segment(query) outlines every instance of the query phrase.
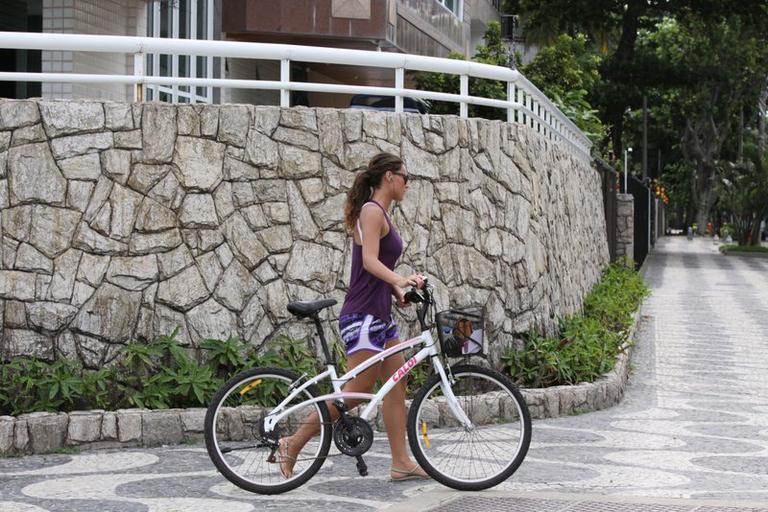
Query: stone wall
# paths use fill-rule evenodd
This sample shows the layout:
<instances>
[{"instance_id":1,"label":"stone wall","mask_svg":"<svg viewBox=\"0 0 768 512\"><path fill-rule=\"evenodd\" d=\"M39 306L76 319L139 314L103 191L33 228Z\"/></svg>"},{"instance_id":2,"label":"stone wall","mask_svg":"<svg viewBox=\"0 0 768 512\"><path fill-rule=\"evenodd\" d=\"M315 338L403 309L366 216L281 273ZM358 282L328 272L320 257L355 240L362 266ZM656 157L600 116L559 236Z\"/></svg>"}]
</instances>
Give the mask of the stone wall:
<instances>
[{"instance_id":1,"label":"stone wall","mask_svg":"<svg viewBox=\"0 0 768 512\"><path fill-rule=\"evenodd\" d=\"M625 257L630 261L634 261L634 197L630 194L617 194L617 199L618 203L617 212L616 235L617 241L616 258Z\"/></svg>"},{"instance_id":2,"label":"stone wall","mask_svg":"<svg viewBox=\"0 0 768 512\"><path fill-rule=\"evenodd\" d=\"M313 331L306 322L293 322L285 307L289 300L336 297L341 304L349 273L349 239L343 229L343 204L354 175L378 150L401 154L413 178L406 199L394 209L393 217L406 245L398 272L423 271L432 278L441 305L485 305L494 360L515 335L534 327L552 333L560 316L577 310L608 259L599 175L586 162L528 128L495 121L345 110L241 106L176 106L153 103L139 104L0 100L0 208L2 237L0 267L1 356L32 354L48 358L75 357L92 367L110 363L126 341L146 339L181 327L179 339L193 347L206 338L236 335L257 346L279 331L300 338ZM397 314L403 334L414 334L414 313ZM325 314L326 321L337 318L340 304ZM325 322L337 335L335 321Z\"/></svg>"}]
</instances>

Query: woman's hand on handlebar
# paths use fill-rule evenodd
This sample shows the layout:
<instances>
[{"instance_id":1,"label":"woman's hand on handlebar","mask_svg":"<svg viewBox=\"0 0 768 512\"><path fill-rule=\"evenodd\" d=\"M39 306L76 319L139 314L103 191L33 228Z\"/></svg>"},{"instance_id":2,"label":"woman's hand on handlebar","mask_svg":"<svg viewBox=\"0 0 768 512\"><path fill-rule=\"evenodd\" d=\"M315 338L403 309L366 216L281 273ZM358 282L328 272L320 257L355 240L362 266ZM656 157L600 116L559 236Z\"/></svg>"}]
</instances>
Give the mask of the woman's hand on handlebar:
<instances>
[{"instance_id":1,"label":"woman's hand on handlebar","mask_svg":"<svg viewBox=\"0 0 768 512\"><path fill-rule=\"evenodd\" d=\"M405 297L405 293L403 289L408 287L423 288L426 278L420 274L413 274L409 276L400 278L393 286L393 295L395 295L398 307L407 307L410 303Z\"/></svg>"},{"instance_id":2,"label":"woman's hand on handlebar","mask_svg":"<svg viewBox=\"0 0 768 512\"><path fill-rule=\"evenodd\" d=\"M421 289L423 286L425 281L425 277L420 274L414 273L407 277L401 277L395 284L396 287L401 288L406 288L412 286Z\"/></svg>"},{"instance_id":3,"label":"woman's hand on handlebar","mask_svg":"<svg viewBox=\"0 0 768 512\"><path fill-rule=\"evenodd\" d=\"M401 308L409 306L411 304L405 298L405 292L398 286L392 286L392 292L395 297L396 301L396 305Z\"/></svg>"}]
</instances>

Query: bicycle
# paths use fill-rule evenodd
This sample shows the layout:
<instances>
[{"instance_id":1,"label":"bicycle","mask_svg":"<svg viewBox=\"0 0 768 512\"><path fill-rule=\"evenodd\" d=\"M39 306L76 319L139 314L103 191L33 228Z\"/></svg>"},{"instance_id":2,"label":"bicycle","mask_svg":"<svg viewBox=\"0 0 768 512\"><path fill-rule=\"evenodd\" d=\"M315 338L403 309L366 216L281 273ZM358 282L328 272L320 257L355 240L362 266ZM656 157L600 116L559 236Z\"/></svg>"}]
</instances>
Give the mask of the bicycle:
<instances>
[{"instance_id":1,"label":"bicycle","mask_svg":"<svg viewBox=\"0 0 768 512\"><path fill-rule=\"evenodd\" d=\"M418 364L429 357L435 372L414 396L407 419L407 435L412 453L426 473L440 483L459 490L483 490L503 482L517 470L527 453L531 436L530 414L523 398L510 379L496 371L466 362L452 366L444 363L444 359L461 355L461 332L450 333L440 320L445 312L436 313L442 357L426 316L435 307L431 286L426 282L422 290L412 289L406 294L406 301L418 304L417 316L421 329L420 335L377 354L342 376L337 376L336 361L331 357L319 316L320 311L337 303L332 299L290 303L287 308L295 317L312 319L317 329L326 361L326 370L313 378L280 368L255 368L243 371L226 382L215 395L207 410L204 429L207 450L215 466L227 480L248 491L263 494L276 494L292 490L304 484L317 472L328 457L332 438L340 454L356 457L359 475L367 476L367 466L363 457L373 443L373 431L369 421L383 397ZM424 346L387 380L376 394L342 391L342 385L375 364L392 355L421 345ZM308 413L307 409L315 410L320 420L319 434L310 440L296 458L293 474L286 478L280 471L279 439L294 433ZM345 405L345 399L360 399L368 402L356 416ZM333 392L321 393L316 385L330 379ZM339 419L332 423L327 401L340 412ZM457 324L455 331L462 331L462 325Z\"/></svg>"}]
</instances>

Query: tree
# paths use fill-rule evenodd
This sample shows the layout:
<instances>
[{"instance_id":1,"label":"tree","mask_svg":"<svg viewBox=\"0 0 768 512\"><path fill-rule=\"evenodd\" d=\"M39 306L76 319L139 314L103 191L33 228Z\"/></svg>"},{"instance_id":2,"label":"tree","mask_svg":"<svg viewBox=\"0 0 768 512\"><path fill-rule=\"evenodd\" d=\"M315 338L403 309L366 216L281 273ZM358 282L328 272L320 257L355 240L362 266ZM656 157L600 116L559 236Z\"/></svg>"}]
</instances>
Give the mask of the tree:
<instances>
[{"instance_id":1,"label":"tree","mask_svg":"<svg viewBox=\"0 0 768 512\"><path fill-rule=\"evenodd\" d=\"M500 66L508 66L511 56L501 37L501 28L499 22L490 22L484 37L484 45L478 46L477 51L472 60L482 63ZM461 91L459 75L439 73L421 73L415 77L418 89L457 94ZM498 81L483 79L470 79L469 88L469 95L495 99L507 99L506 85ZM506 111L497 108L474 105L470 105L468 111L470 117L506 120ZM431 105L431 112L438 114L456 114L459 108L456 103L433 101ZM452 51L447 57L453 59L464 60L464 55Z\"/></svg>"},{"instance_id":2,"label":"tree","mask_svg":"<svg viewBox=\"0 0 768 512\"><path fill-rule=\"evenodd\" d=\"M715 27L723 19L737 19L757 33L768 34L768 3L738 0L680 0L673 2L661 0L506 0L503 5L505 12L521 15L525 35L530 42L549 43L560 33L572 35L581 32L605 55L600 68L601 80L590 94L590 102L598 108L602 121L610 128L612 150L619 156L623 148L624 129L628 109L639 107L648 89L668 82L671 77L663 71L649 66L649 62L637 54L638 38L642 31L653 31L658 22L665 17L678 18L697 18L707 26L703 33L704 38L713 33L706 29Z\"/></svg>"},{"instance_id":3,"label":"tree","mask_svg":"<svg viewBox=\"0 0 768 512\"><path fill-rule=\"evenodd\" d=\"M585 36L562 36L550 47L546 48L530 63L521 70L525 76L541 90L569 118L596 143L604 138L605 130L595 110L587 100L587 91L598 78L599 57L587 49ZM484 45L479 46L473 61L500 66L507 66L511 58L507 46L501 38L500 24L491 22L484 36ZM416 77L417 88L426 90L459 93L459 76L439 73L422 73ZM498 99L507 99L506 85L501 82L484 79L470 79L469 95ZM470 117L506 120L506 111L498 108L470 105L469 110ZM432 102L431 112L441 114L455 114L457 110L456 104L444 102ZM448 58L464 59L461 54L453 53Z\"/></svg>"},{"instance_id":4,"label":"tree","mask_svg":"<svg viewBox=\"0 0 768 512\"><path fill-rule=\"evenodd\" d=\"M569 118L596 144L602 143L606 135L604 126L588 99L589 92L600 78L598 69L602 58L588 47L586 36L582 34L570 35L562 34L555 39L551 45L543 48L531 62L521 68L522 73L557 105L564 114Z\"/></svg>"},{"instance_id":5,"label":"tree","mask_svg":"<svg viewBox=\"0 0 768 512\"><path fill-rule=\"evenodd\" d=\"M655 54L661 68L669 70L678 93L672 108L677 111L673 118L678 124L682 156L693 164L694 172L691 188L691 198L699 231L703 233L716 200L722 160L739 158L734 139L740 132L743 112L751 107L754 112L767 75L768 55L760 33L736 16L711 21L699 15L690 14L676 18L665 18L656 26L656 30L642 37L640 45L645 52Z\"/></svg>"}]
</instances>

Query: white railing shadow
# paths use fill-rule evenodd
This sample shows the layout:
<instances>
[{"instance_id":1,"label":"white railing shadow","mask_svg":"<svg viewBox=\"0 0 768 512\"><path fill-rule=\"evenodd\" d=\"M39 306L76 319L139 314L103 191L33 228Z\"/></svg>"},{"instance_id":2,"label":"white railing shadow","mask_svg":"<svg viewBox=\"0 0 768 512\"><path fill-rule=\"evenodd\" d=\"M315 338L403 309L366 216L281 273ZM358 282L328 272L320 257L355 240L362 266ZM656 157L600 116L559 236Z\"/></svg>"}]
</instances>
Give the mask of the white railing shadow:
<instances>
[{"instance_id":1,"label":"white railing shadow","mask_svg":"<svg viewBox=\"0 0 768 512\"><path fill-rule=\"evenodd\" d=\"M0 72L0 81L112 84L134 84L136 101L143 101L145 85L184 86L273 90L280 92L280 106L290 107L290 91L375 95L395 97L395 112L403 112L403 97L459 103L461 118L468 118L468 104L506 109L508 122L528 126L549 139L565 142L581 156L589 159L592 143L584 133L569 119L534 85L517 70L468 61L396 53L278 44L118 36L0 32L0 48L14 49L119 53L134 54L134 75L24 72ZM273 60L281 62L280 80L259 80L152 76L145 72L145 54L161 54ZM384 68L392 69L395 80L395 87L379 87L290 81L290 61ZM460 93L456 94L405 88L405 70L453 74L460 76ZM502 100L469 95L469 77L506 82L507 100Z\"/></svg>"}]
</instances>

